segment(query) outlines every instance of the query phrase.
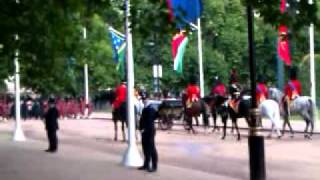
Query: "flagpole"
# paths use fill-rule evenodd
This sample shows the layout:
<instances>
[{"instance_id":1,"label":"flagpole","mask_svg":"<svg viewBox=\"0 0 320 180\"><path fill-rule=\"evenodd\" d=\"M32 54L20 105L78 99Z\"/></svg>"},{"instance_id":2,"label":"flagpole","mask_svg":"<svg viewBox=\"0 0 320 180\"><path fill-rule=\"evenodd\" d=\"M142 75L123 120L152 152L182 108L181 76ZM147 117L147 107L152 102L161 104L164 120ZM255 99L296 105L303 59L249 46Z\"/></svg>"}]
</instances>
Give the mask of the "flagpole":
<instances>
[{"instance_id":1,"label":"flagpole","mask_svg":"<svg viewBox=\"0 0 320 180\"><path fill-rule=\"evenodd\" d=\"M310 52L310 81L311 87L310 91L311 93L311 97L314 103L315 103L315 108L316 106L316 84L315 69L315 65L314 60L315 62L314 44L314 25L315 24L311 23L309 29L309 34ZM314 116L317 121L317 109L316 107L315 110L315 116ZM313 4L313 0L309 0L309 4L311 5Z\"/></svg>"},{"instance_id":2,"label":"flagpole","mask_svg":"<svg viewBox=\"0 0 320 180\"><path fill-rule=\"evenodd\" d=\"M88 81L88 66L87 62L85 62L84 67L84 81L85 97L85 101L84 116L87 117L88 117L89 109L88 110L89 106L89 90L88 86L89 88ZM87 31L85 26L83 29L83 37L85 41L87 37Z\"/></svg>"},{"instance_id":3,"label":"flagpole","mask_svg":"<svg viewBox=\"0 0 320 180\"><path fill-rule=\"evenodd\" d=\"M137 147L135 136L135 125L134 104L134 98L133 100L134 94L134 69L133 54L132 39L130 23L130 0L126 0L125 2L126 12L126 21L125 25L126 29L126 37L127 47L126 51L127 57L127 61L126 65L127 69L127 111L128 131L128 147L123 157L123 164L127 167L137 167L142 166L143 162Z\"/></svg>"},{"instance_id":4,"label":"flagpole","mask_svg":"<svg viewBox=\"0 0 320 180\"><path fill-rule=\"evenodd\" d=\"M16 141L25 141L25 136L21 126L21 115L20 108L21 104L20 99L20 76L19 57L19 49L16 49L15 54L14 60L15 70L15 121L15 126L13 140ZM19 34L15 34L14 38L17 43L19 39ZM16 3L18 4L21 2L18 0L16 0ZM18 46L18 43L17 44Z\"/></svg>"},{"instance_id":5,"label":"flagpole","mask_svg":"<svg viewBox=\"0 0 320 180\"><path fill-rule=\"evenodd\" d=\"M15 121L15 127L13 140L16 141L25 141L25 137L21 126L21 119L20 104L21 106L20 99L20 77L19 58L19 49L16 49L14 60L15 68ZM17 33L15 36L15 40L17 41L19 40L19 36ZM17 1L15 2L19 3L19 1Z\"/></svg>"},{"instance_id":6,"label":"flagpole","mask_svg":"<svg viewBox=\"0 0 320 180\"><path fill-rule=\"evenodd\" d=\"M200 16L197 20L198 43L198 48L199 64L199 70L200 86L200 96L203 97L204 97L204 83L203 66L203 61L202 46L202 42L201 27L201 23Z\"/></svg>"}]
</instances>

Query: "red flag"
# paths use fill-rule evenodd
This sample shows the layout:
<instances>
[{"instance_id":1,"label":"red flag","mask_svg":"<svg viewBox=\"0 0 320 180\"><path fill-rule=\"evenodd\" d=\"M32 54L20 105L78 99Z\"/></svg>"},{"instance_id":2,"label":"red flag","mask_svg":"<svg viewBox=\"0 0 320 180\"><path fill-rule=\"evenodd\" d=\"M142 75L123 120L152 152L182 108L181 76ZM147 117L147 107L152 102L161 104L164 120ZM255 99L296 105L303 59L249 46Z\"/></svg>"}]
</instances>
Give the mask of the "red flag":
<instances>
[{"instance_id":1,"label":"red flag","mask_svg":"<svg viewBox=\"0 0 320 180\"><path fill-rule=\"evenodd\" d=\"M282 12L283 14L286 9L286 0L281 0L280 8L281 14Z\"/></svg>"},{"instance_id":2,"label":"red flag","mask_svg":"<svg viewBox=\"0 0 320 180\"><path fill-rule=\"evenodd\" d=\"M278 45L277 50L278 56L286 65L290 66L291 64L291 58L289 45L288 36L287 38L288 31L286 26L282 25L280 25L279 30Z\"/></svg>"},{"instance_id":3,"label":"red flag","mask_svg":"<svg viewBox=\"0 0 320 180\"><path fill-rule=\"evenodd\" d=\"M279 59L281 59L286 65L290 66L291 64L291 58L289 45L288 34L288 30L287 26L286 26L282 24L282 25L279 26L278 34L278 38L277 51ZM281 13L284 13L286 9L286 0L281 0L280 9Z\"/></svg>"}]
</instances>

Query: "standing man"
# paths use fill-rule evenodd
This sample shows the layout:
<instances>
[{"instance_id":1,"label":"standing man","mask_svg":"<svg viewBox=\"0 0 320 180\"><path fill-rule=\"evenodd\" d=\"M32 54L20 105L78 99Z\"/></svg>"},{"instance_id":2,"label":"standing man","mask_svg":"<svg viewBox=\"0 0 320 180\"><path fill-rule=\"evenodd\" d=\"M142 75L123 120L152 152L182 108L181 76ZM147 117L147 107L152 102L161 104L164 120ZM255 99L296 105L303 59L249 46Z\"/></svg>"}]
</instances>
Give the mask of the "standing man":
<instances>
[{"instance_id":1,"label":"standing man","mask_svg":"<svg viewBox=\"0 0 320 180\"><path fill-rule=\"evenodd\" d=\"M154 126L155 121L158 117L158 113L156 105L151 103L148 99L147 94L146 95L143 99L145 104L145 108L143 109L140 121L139 130L141 131L142 135L142 147L144 155L144 163L142 167L138 168L140 170L146 170L150 172L154 172L157 171L158 156L157 151L155 145L155 137L156 133L155 124Z\"/></svg>"},{"instance_id":2,"label":"standing man","mask_svg":"<svg viewBox=\"0 0 320 180\"><path fill-rule=\"evenodd\" d=\"M265 80L263 76L261 75L259 75L257 79L256 94L257 105L259 106L260 103L268 98L268 89L265 83Z\"/></svg>"},{"instance_id":3,"label":"standing man","mask_svg":"<svg viewBox=\"0 0 320 180\"><path fill-rule=\"evenodd\" d=\"M58 121L59 114L57 109L55 105L55 99L51 97L48 102L49 106L49 108L45 115L45 125L47 133L49 144L49 148L45 151L48 152L53 153L57 151L58 149L58 140L57 135L56 133L59 128Z\"/></svg>"}]
</instances>

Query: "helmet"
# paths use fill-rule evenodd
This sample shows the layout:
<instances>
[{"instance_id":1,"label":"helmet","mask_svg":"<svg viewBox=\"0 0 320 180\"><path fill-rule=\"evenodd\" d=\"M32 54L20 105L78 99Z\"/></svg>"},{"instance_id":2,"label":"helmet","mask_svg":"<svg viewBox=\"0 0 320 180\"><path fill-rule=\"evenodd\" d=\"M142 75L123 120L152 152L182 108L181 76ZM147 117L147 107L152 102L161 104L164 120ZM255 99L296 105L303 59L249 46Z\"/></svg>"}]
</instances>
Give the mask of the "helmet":
<instances>
[{"instance_id":1,"label":"helmet","mask_svg":"<svg viewBox=\"0 0 320 180\"><path fill-rule=\"evenodd\" d=\"M290 67L289 74L290 79L297 79L297 68L296 67L292 67L291 69Z\"/></svg>"},{"instance_id":2,"label":"helmet","mask_svg":"<svg viewBox=\"0 0 320 180\"><path fill-rule=\"evenodd\" d=\"M147 91L143 90L144 91L140 91L140 95L142 100L144 100L148 98L149 97L149 93L148 95Z\"/></svg>"},{"instance_id":3,"label":"helmet","mask_svg":"<svg viewBox=\"0 0 320 180\"><path fill-rule=\"evenodd\" d=\"M197 77L195 76L191 76L189 80L189 83L192 84L196 84L197 82Z\"/></svg>"},{"instance_id":4,"label":"helmet","mask_svg":"<svg viewBox=\"0 0 320 180\"><path fill-rule=\"evenodd\" d=\"M257 82L262 83L266 82L265 81L265 79L263 75L259 74L257 78Z\"/></svg>"},{"instance_id":5,"label":"helmet","mask_svg":"<svg viewBox=\"0 0 320 180\"><path fill-rule=\"evenodd\" d=\"M50 96L48 102L50 104L55 104L55 100L54 96Z\"/></svg>"}]
</instances>

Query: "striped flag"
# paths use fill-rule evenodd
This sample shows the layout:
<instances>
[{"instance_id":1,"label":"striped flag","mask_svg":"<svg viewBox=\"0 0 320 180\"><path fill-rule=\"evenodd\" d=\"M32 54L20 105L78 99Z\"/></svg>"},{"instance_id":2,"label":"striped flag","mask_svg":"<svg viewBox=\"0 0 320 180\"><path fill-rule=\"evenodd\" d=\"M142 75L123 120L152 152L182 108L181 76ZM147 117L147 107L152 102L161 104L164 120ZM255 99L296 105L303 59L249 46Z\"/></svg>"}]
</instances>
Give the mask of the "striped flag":
<instances>
[{"instance_id":1,"label":"striped flag","mask_svg":"<svg viewBox=\"0 0 320 180\"><path fill-rule=\"evenodd\" d=\"M183 70L183 61L184 53L188 42L188 38L183 32L179 32L181 33L175 35L172 40L172 53L174 61L174 69L177 73L182 74Z\"/></svg>"},{"instance_id":2,"label":"striped flag","mask_svg":"<svg viewBox=\"0 0 320 180\"><path fill-rule=\"evenodd\" d=\"M123 79L125 75L125 61L126 49L126 45L125 36L121 33L110 27L109 29L109 33L111 37L112 43L113 58L116 63L117 63L117 67L116 68L117 70L120 74Z\"/></svg>"}]
</instances>

